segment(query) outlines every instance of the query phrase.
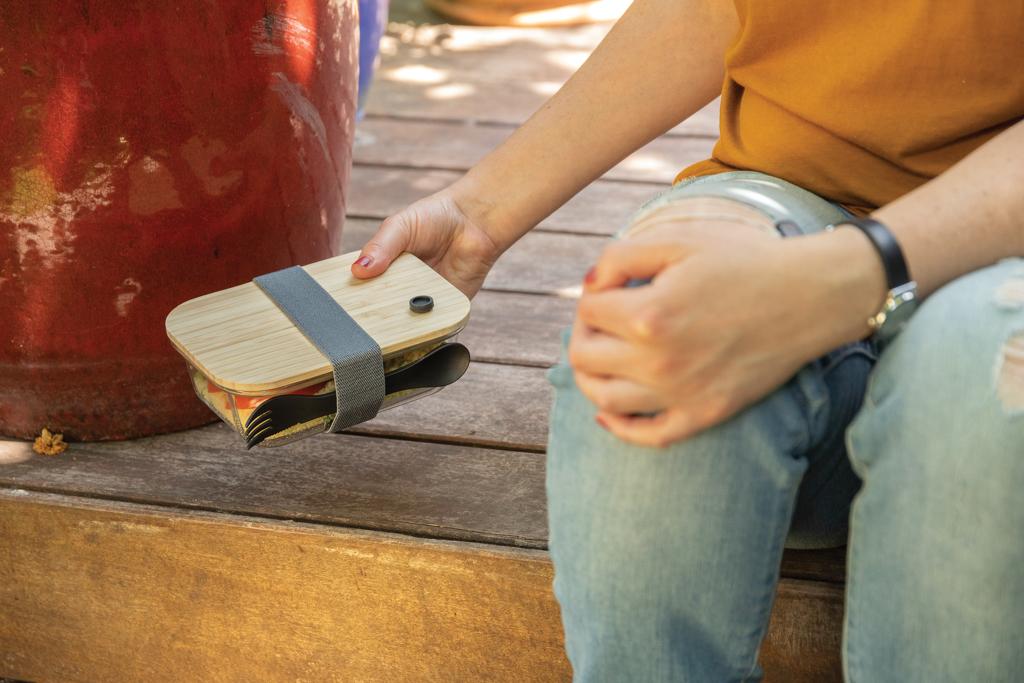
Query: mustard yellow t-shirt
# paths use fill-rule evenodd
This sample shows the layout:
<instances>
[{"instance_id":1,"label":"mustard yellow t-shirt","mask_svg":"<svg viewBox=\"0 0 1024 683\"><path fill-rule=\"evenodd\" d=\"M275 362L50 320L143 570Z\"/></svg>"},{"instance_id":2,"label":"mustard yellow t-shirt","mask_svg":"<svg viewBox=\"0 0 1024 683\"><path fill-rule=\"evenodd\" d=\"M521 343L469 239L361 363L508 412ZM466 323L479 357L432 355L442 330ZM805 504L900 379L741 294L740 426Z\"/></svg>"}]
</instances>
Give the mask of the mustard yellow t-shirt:
<instances>
[{"instance_id":1,"label":"mustard yellow t-shirt","mask_svg":"<svg viewBox=\"0 0 1024 683\"><path fill-rule=\"evenodd\" d=\"M726 76L721 103L720 136L711 158L683 170L679 179L737 169L754 170L778 176L862 213L881 206L934 177L1024 116L1024 0L735 0L742 28L725 56Z\"/></svg>"}]
</instances>

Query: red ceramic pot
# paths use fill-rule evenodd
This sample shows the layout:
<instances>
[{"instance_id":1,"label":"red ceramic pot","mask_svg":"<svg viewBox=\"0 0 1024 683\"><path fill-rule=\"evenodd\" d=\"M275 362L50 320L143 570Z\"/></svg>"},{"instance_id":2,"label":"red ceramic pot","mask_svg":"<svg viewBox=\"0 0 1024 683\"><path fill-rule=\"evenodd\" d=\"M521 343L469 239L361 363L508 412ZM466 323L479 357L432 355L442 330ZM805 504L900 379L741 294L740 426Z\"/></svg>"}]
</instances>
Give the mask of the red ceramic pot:
<instances>
[{"instance_id":1,"label":"red ceramic pot","mask_svg":"<svg viewBox=\"0 0 1024 683\"><path fill-rule=\"evenodd\" d=\"M167 342L163 320L173 306L192 297L247 281L259 273L330 257L339 247L350 167L357 70L357 0L53 0L49 2L0 2L0 295L0 433L29 438L45 426L77 439L119 439L181 429L215 418L194 396L182 361Z\"/></svg>"}]
</instances>

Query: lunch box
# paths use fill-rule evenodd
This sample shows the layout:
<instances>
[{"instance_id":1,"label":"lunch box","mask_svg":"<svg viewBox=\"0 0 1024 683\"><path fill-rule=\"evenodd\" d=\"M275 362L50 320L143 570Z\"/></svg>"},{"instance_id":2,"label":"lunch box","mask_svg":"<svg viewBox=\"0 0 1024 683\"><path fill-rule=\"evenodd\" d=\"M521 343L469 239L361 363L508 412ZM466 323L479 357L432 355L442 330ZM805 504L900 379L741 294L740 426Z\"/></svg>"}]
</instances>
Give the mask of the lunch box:
<instances>
[{"instance_id":1,"label":"lunch box","mask_svg":"<svg viewBox=\"0 0 1024 683\"><path fill-rule=\"evenodd\" d=\"M172 310L165 321L169 340L185 360L196 394L216 415L246 438L246 425L255 410L268 399L282 395L316 396L333 393L338 397L336 413L291 426L266 437L260 445L275 446L328 430L337 431L370 418L377 412L438 391L437 387L418 388L384 395L384 376L414 363L438 347L453 342L470 317L469 298L412 254L401 254L383 275L365 281L354 278L349 269L360 252L353 252L300 267L294 267L256 278L251 282L188 300Z\"/></svg>"}]
</instances>

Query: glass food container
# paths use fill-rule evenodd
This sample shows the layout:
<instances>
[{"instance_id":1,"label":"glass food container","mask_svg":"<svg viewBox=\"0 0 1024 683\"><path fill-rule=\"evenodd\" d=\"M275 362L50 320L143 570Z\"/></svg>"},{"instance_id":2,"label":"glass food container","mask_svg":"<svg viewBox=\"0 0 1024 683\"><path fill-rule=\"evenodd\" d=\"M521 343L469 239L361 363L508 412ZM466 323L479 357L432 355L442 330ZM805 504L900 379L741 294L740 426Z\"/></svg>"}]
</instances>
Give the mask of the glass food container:
<instances>
[{"instance_id":1,"label":"glass food container","mask_svg":"<svg viewBox=\"0 0 1024 683\"><path fill-rule=\"evenodd\" d=\"M166 327L171 343L185 359L195 392L213 412L244 437L246 421L255 409L269 398L282 395L321 395L335 392L331 364L262 290L252 282L193 299L176 307L167 317ZM440 345L454 340L469 318L470 302L460 291L410 253L400 256L384 274L371 280L357 280L349 273L357 251L303 267L380 346L386 374L410 365ZM291 426L268 437L261 445L275 446L327 430L334 414ZM381 411L435 392L437 387L396 392L385 396ZM412 298L430 296L434 306L426 312L412 310Z\"/></svg>"}]
</instances>

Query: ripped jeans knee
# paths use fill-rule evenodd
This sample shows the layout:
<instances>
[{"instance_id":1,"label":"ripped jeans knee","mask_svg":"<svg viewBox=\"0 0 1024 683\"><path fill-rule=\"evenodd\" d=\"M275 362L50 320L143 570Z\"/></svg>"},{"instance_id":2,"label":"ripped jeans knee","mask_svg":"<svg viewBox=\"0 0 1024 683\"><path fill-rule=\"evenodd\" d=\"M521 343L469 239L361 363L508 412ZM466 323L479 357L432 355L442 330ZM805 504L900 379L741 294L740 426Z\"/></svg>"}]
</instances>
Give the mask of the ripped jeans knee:
<instances>
[{"instance_id":1,"label":"ripped jeans knee","mask_svg":"<svg viewBox=\"0 0 1024 683\"><path fill-rule=\"evenodd\" d=\"M1013 333L1004 343L996 374L997 394L1005 409L1011 412L1024 411L1024 325L1020 330ZM1024 260L1020 260L1018 269L1005 280L996 291L995 304L1009 313L1024 313Z\"/></svg>"}]
</instances>

